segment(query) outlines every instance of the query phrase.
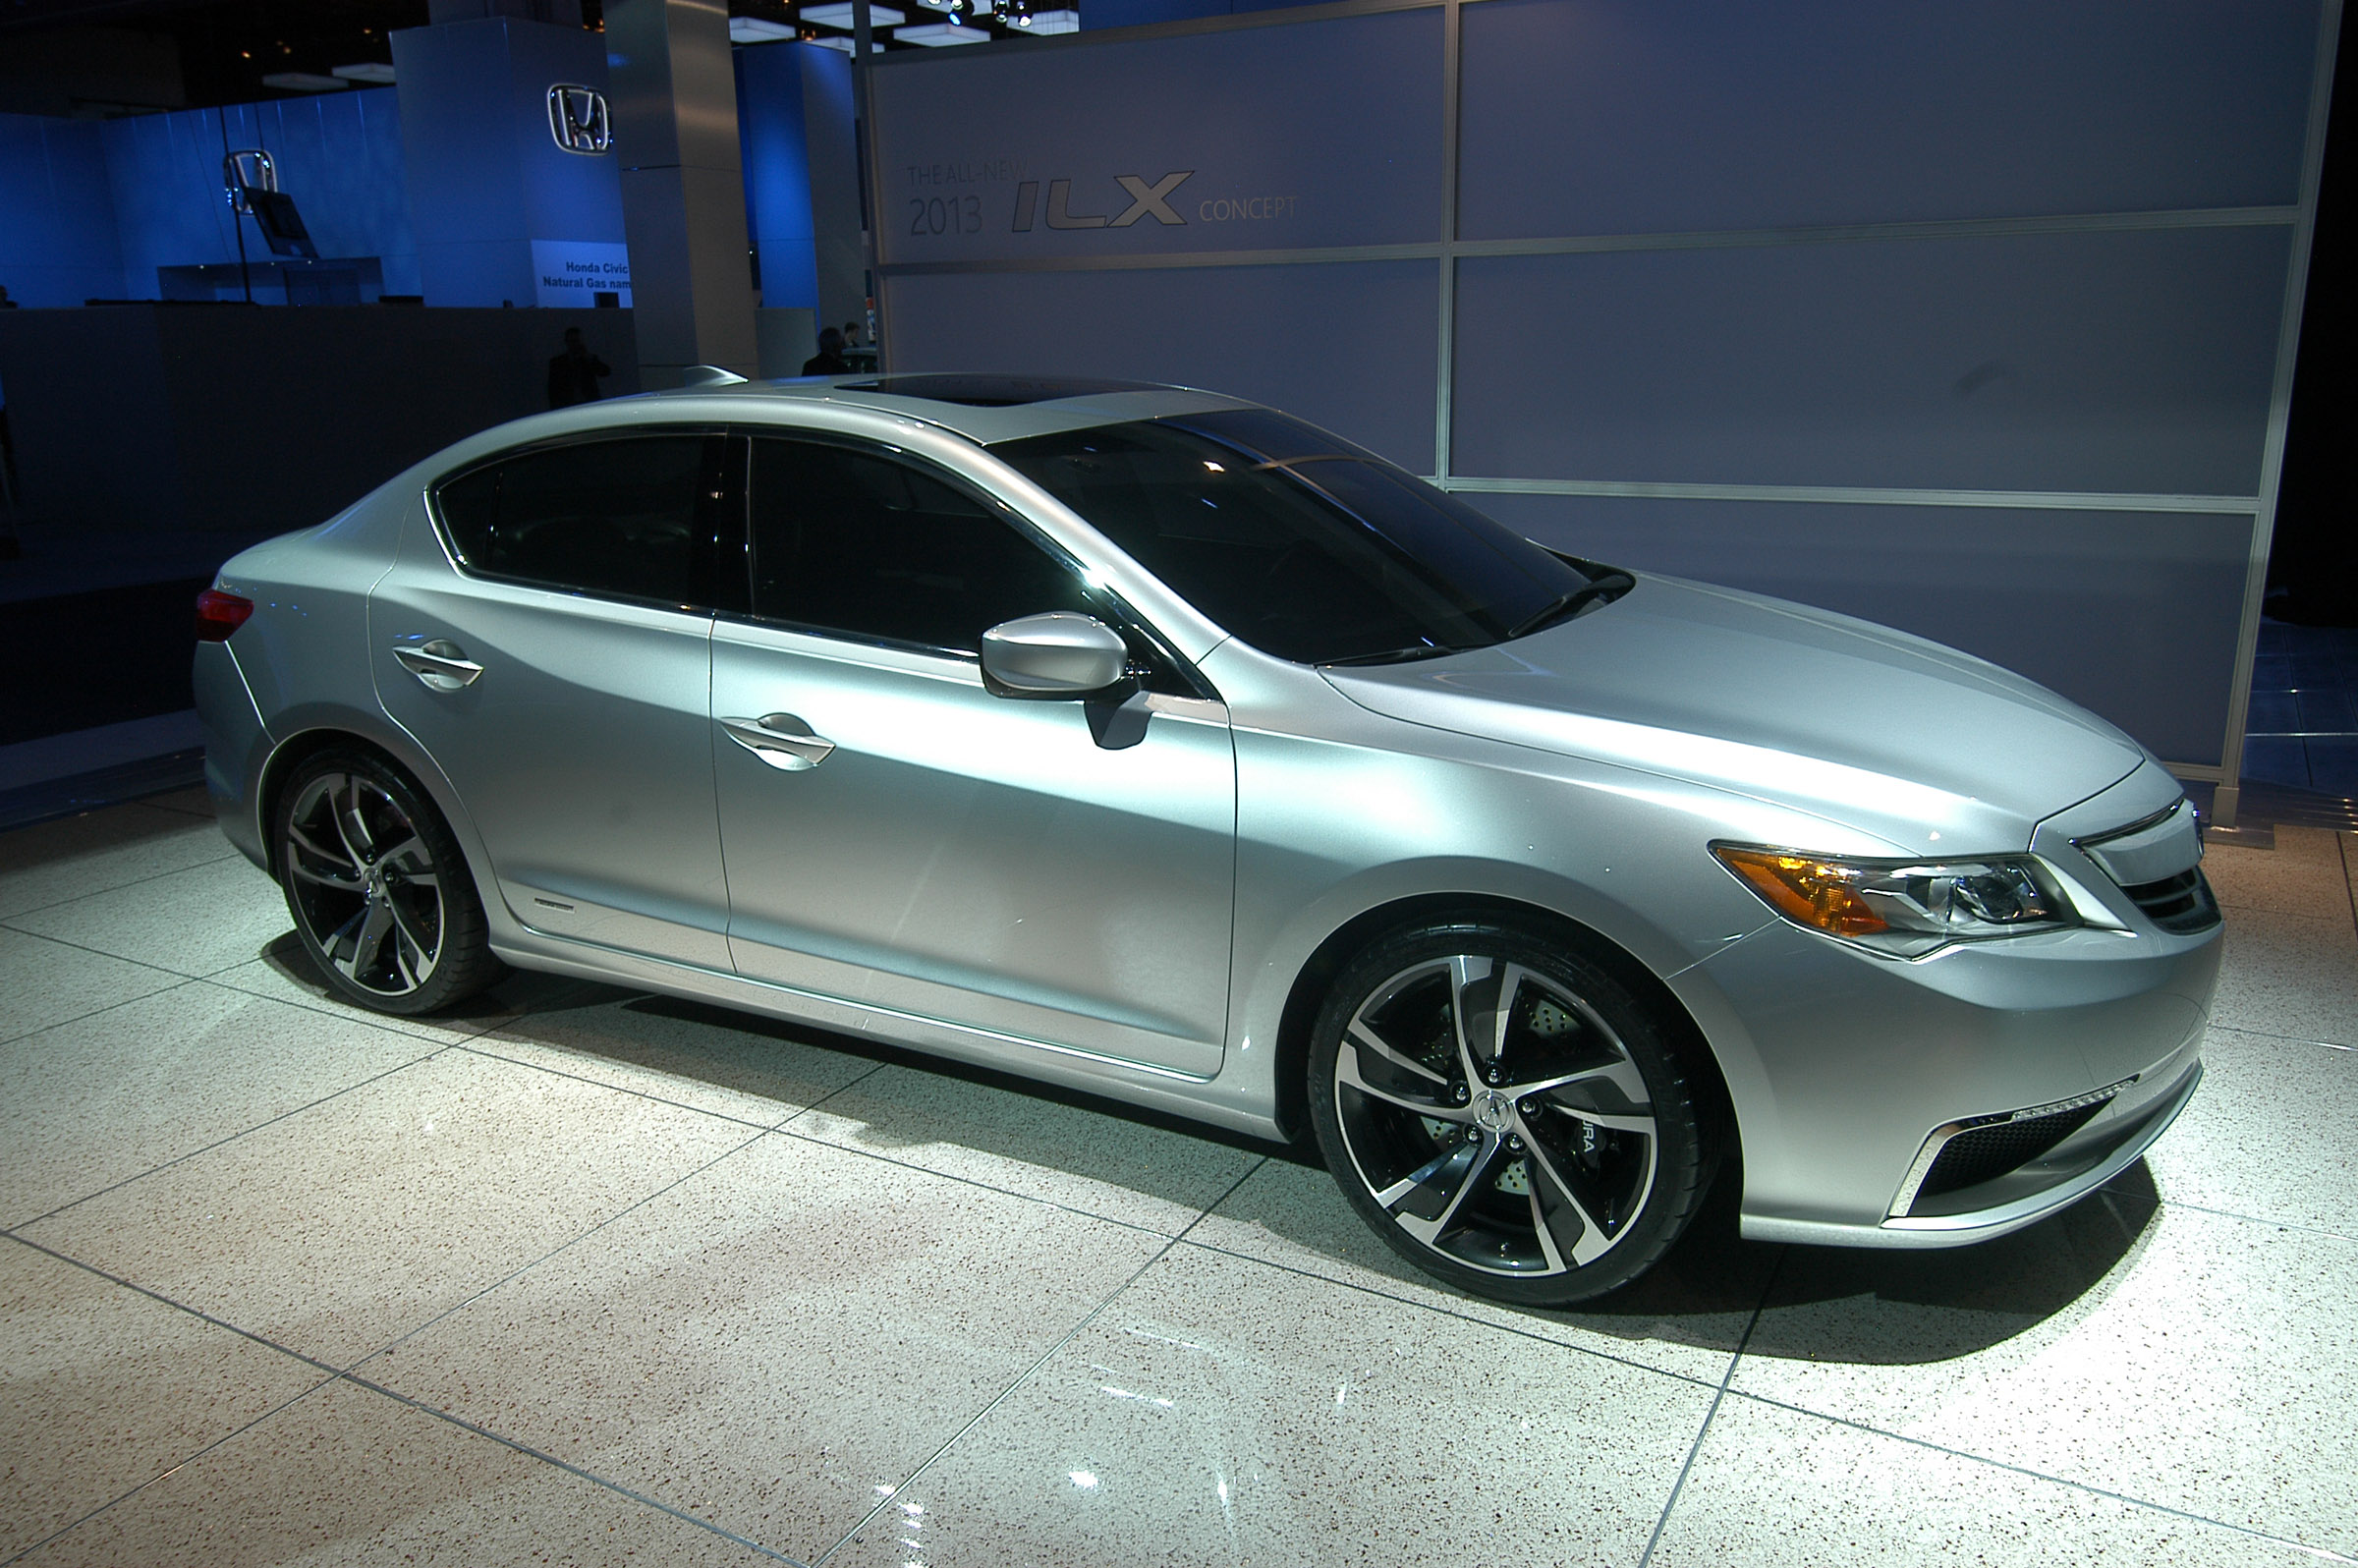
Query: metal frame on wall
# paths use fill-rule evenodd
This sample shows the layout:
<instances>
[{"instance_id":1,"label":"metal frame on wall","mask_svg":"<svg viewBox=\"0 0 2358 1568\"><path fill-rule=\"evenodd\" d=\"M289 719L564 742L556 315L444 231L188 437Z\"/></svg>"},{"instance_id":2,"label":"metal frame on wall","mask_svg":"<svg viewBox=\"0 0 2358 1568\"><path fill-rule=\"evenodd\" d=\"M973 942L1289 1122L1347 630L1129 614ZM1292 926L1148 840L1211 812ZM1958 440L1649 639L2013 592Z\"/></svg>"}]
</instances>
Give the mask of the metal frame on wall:
<instances>
[{"instance_id":1,"label":"metal frame on wall","mask_svg":"<svg viewBox=\"0 0 2358 1568\"><path fill-rule=\"evenodd\" d=\"M2242 753L2317 204L2342 3L2322 0L2296 204L2253 206L1483 241L1459 239L1461 20L1463 8L1489 0L1340 0L1331 3L1000 44L996 48L1070 49L1406 11L1434 10L1443 14L1440 239L1424 243L1025 258L894 262L880 242L877 256L882 363L889 365L897 353L888 288L894 278L933 274L1159 270L1410 260L1433 261L1437 287L1433 482L1460 493L2051 511L2193 514L2249 520L2245 581L2219 762L2168 761L2179 778L2215 784L2214 818L2222 827L2236 820ZM1818 245L2220 228L2278 228L2291 230L2259 480L2254 494L2172 494L1930 487L1503 478L1456 473L1452 461L1457 276L1460 260L1494 256ZM864 69L939 69L968 51L898 51L860 62ZM863 139L869 190L884 189L880 135Z\"/></svg>"}]
</instances>

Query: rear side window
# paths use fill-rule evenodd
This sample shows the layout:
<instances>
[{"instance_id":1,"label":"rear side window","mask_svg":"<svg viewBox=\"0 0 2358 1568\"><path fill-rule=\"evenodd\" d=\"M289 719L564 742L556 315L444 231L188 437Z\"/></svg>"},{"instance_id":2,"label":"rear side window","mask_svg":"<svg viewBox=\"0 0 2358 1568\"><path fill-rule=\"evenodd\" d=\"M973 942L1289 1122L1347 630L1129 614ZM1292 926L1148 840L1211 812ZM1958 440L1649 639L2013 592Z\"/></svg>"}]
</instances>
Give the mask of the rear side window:
<instances>
[{"instance_id":1,"label":"rear side window","mask_svg":"<svg viewBox=\"0 0 2358 1568\"><path fill-rule=\"evenodd\" d=\"M977 654L982 631L1008 620L1049 610L1095 611L1072 571L970 494L903 459L828 443L756 437L753 445L751 524L755 613L761 618L862 638Z\"/></svg>"},{"instance_id":2,"label":"rear side window","mask_svg":"<svg viewBox=\"0 0 2358 1568\"><path fill-rule=\"evenodd\" d=\"M732 596L715 566L734 487L724 475L727 436L686 433L636 436L566 444L512 455L450 480L437 490L438 507L462 565L479 575L565 590L694 608L726 607Z\"/></svg>"}]
</instances>

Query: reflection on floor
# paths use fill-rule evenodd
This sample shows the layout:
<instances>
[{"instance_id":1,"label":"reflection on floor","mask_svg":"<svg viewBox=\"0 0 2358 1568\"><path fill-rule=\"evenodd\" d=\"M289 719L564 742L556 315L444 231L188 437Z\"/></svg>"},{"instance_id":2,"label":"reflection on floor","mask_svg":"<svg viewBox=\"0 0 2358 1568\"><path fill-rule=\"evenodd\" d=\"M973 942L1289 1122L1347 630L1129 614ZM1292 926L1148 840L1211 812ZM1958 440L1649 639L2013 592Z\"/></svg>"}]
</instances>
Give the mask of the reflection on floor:
<instances>
[{"instance_id":1,"label":"reflection on floor","mask_svg":"<svg viewBox=\"0 0 2358 1568\"><path fill-rule=\"evenodd\" d=\"M1587 1313L1536 1314L1487 1307L1421 1282L1365 1234L1324 1174L1289 1155L754 1019L596 986L517 976L464 1016L399 1024L333 1005L301 976L278 899L184 793L0 835L0 1561L38 1563L524 1562L1153 1563L2297 1564L2358 1551L2358 1406L2343 1387L2358 1320L2358 959L2343 837L2280 827L2274 851L2217 848L2210 861L2231 926L2205 1089L2147 1163L2079 1206L2016 1237L1962 1253L1868 1254L1740 1243L1725 1203L1637 1290Z\"/></svg>"},{"instance_id":2,"label":"reflection on floor","mask_svg":"<svg viewBox=\"0 0 2358 1568\"><path fill-rule=\"evenodd\" d=\"M2254 670L2243 767L2244 778L2346 799L2358 798L2358 628L2308 627L2263 620Z\"/></svg>"}]
</instances>

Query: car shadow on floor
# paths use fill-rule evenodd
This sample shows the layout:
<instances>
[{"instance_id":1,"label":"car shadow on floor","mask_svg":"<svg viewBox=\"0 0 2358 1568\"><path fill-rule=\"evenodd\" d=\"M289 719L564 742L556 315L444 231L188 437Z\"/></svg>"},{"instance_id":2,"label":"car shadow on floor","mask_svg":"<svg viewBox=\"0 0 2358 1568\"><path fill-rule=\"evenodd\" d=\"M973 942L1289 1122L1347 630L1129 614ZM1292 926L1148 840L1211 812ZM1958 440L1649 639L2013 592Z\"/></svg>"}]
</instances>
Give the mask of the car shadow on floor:
<instances>
[{"instance_id":1,"label":"car shadow on floor","mask_svg":"<svg viewBox=\"0 0 2358 1568\"><path fill-rule=\"evenodd\" d=\"M1621 1291L1572 1310L1497 1309L1619 1339L1670 1343L1802 1361L1886 1366L1937 1362L1974 1354L2098 1303L2140 1253L2159 1198L2142 1161L2079 1204L2014 1235L1962 1248L1899 1251L1780 1245L1743 1241L1736 1228L1742 1170L1726 1164L1680 1240L1648 1273ZM962 1082L1086 1112L1112 1132L1126 1123L1267 1157L1270 1168L1217 1205L1215 1215L1252 1225L1281 1261L1366 1288L1469 1299L1426 1276L1372 1235L1334 1187L1313 1146L1270 1143L1095 1095L868 1039L694 1001L522 971L433 1021L483 1026L486 1050L504 1036L748 1094L770 1093L779 1056L813 1053L837 1060L818 1076L849 1084L872 1065L895 1064L935 1079ZM1045 1137L1037 1114L1012 1114L992 1095L962 1100L953 1129L934 1119L906 1137L910 1148L950 1139L977 1151L1104 1181L1103 1139ZM324 997L292 931L265 947L262 956L286 978ZM1163 1192L1152 1160L1124 1162L1119 1181L1178 1204L1196 1201L1177 1171ZM896 1135L889 1124L869 1129L867 1147L889 1150Z\"/></svg>"}]
</instances>

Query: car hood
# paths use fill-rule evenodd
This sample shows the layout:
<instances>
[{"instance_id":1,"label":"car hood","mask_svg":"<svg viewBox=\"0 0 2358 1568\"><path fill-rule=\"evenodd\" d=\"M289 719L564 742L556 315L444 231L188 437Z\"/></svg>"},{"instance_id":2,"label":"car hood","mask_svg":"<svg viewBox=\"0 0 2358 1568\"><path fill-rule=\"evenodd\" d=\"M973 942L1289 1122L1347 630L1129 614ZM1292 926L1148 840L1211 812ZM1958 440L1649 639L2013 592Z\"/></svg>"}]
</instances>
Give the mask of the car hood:
<instances>
[{"instance_id":1,"label":"car hood","mask_svg":"<svg viewBox=\"0 0 2358 1568\"><path fill-rule=\"evenodd\" d=\"M1351 701L1395 719L1690 780L1811 812L1880 837L1906 854L1958 854L2024 848L2038 820L2105 790L2145 761L2143 748L2112 726L2031 682L1975 657L1887 628L1782 600L1648 575L1615 602L1526 639L1437 659L1384 666L1322 668L1320 673Z\"/></svg>"}]
</instances>

